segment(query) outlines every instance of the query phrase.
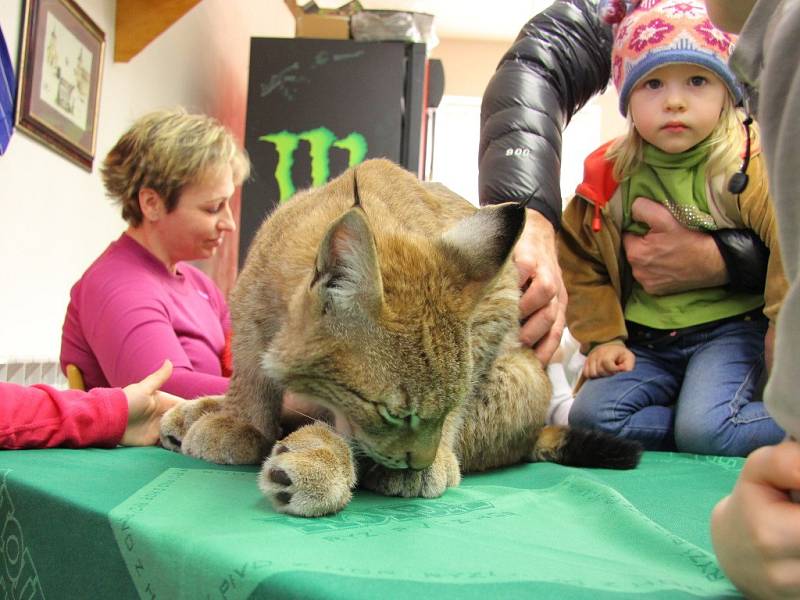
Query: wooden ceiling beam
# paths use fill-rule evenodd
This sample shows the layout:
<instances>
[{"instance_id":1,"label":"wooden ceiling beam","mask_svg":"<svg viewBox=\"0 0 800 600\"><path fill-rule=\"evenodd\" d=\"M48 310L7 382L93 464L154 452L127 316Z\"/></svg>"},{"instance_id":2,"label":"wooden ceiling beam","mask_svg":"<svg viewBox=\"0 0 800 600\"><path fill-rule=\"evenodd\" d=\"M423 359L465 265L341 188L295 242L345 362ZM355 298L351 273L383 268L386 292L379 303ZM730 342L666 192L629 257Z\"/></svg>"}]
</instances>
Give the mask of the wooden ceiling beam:
<instances>
[{"instance_id":1,"label":"wooden ceiling beam","mask_svg":"<svg viewBox=\"0 0 800 600\"><path fill-rule=\"evenodd\" d=\"M187 12L202 0L117 0L114 60L118 62L127 62Z\"/></svg>"}]
</instances>

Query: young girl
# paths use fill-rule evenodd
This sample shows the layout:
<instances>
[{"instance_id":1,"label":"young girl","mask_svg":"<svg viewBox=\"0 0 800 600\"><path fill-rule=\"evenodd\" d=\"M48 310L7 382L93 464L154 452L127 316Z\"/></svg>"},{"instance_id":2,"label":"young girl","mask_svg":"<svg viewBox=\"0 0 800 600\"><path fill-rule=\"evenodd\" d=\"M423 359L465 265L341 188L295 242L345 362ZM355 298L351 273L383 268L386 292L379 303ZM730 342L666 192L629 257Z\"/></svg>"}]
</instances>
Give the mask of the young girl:
<instances>
[{"instance_id":1,"label":"young girl","mask_svg":"<svg viewBox=\"0 0 800 600\"><path fill-rule=\"evenodd\" d=\"M727 64L734 39L711 24L701 0L646 0L627 14L621 3L604 14L617 21L612 58L613 79L620 96L620 109L630 125L627 135L595 151L586 159L584 180L565 211L558 255L569 294L567 325L588 355L583 374L587 379L577 395L569 416L570 425L598 429L641 441L647 449L744 456L759 446L780 442L784 434L753 397L764 372L765 341L786 289L777 244L777 235L761 156L755 147L748 152L747 186L733 194L727 184L742 162L742 153L749 142L736 107L741 92ZM687 228L703 231L733 227L753 229L771 250L765 294L732 293L725 285L662 296L648 295L632 277L620 241L623 231L645 232L632 216L633 201L641 196L662 203Z\"/></svg>"}]
</instances>

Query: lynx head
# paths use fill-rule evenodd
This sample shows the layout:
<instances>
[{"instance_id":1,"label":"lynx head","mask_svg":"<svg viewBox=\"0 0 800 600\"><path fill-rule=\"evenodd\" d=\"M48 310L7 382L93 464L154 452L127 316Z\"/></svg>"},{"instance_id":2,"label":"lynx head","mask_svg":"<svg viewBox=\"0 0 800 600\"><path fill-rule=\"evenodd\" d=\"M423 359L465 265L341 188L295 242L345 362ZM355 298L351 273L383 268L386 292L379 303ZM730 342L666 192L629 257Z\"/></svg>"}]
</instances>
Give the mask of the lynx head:
<instances>
[{"instance_id":1,"label":"lynx head","mask_svg":"<svg viewBox=\"0 0 800 600\"><path fill-rule=\"evenodd\" d=\"M488 286L504 266L524 222L524 210L511 204L483 208L433 238L379 224L374 209L368 214L357 203L328 226L318 248L313 268L290 302L286 322L263 357L263 365L268 374L294 392L315 399L347 422L357 449L385 467L399 469L424 469L434 461L446 417L463 403L472 386L471 320Z\"/></svg>"}]
</instances>

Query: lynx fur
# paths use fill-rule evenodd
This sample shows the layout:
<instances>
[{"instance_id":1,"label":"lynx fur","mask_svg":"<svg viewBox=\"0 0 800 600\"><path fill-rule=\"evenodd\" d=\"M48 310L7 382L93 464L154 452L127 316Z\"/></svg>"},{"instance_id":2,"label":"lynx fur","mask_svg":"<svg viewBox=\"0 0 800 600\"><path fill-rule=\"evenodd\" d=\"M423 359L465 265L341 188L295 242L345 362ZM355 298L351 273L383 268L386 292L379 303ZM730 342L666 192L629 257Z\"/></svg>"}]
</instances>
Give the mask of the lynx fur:
<instances>
[{"instance_id":1,"label":"lynx fur","mask_svg":"<svg viewBox=\"0 0 800 600\"><path fill-rule=\"evenodd\" d=\"M477 209L441 185L420 183L414 176L387 160L370 160L323 186L300 193L269 216L256 236L231 299L234 371L227 396L180 404L162 419L162 445L213 462L238 464L263 462L259 485L279 512L316 517L338 511L349 502L355 484L386 495L436 497L460 482L461 472L480 471L525 461L548 460L562 463L630 468L636 465L640 451L634 443L544 425L551 390L548 378L532 351L518 343L518 273L508 257L524 225L524 209L512 203ZM294 415L307 415L315 420L280 439L283 398L284 425Z\"/></svg>"}]
</instances>

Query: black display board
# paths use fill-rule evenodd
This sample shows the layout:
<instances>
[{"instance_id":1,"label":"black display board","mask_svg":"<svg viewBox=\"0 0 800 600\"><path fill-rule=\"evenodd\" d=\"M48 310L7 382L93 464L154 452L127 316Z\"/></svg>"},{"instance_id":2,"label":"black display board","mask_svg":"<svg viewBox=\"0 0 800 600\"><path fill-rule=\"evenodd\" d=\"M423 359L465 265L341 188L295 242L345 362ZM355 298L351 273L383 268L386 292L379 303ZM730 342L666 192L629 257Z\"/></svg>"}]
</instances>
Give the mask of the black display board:
<instances>
[{"instance_id":1,"label":"black display board","mask_svg":"<svg viewBox=\"0 0 800 600\"><path fill-rule=\"evenodd\" d=\"M409 148L419 148L424 59L424 45L398 42L359 42L344 40L253 38L251 42L250 67L245 134L245 145L253 165L252 177L243 186L240 237L240 266L244 260L250 243L262 221L277 204L287 200L298 190L322 184L366 158L385 157L408 167ZM410 166L416 172L420 155L415 152L416 164Z\"/></svg>"}]
</instances>

